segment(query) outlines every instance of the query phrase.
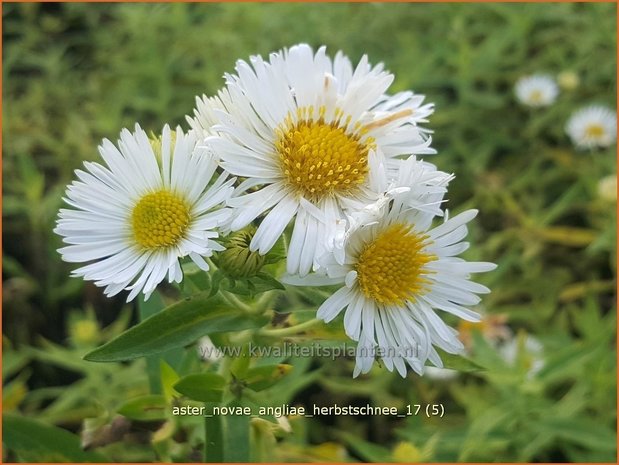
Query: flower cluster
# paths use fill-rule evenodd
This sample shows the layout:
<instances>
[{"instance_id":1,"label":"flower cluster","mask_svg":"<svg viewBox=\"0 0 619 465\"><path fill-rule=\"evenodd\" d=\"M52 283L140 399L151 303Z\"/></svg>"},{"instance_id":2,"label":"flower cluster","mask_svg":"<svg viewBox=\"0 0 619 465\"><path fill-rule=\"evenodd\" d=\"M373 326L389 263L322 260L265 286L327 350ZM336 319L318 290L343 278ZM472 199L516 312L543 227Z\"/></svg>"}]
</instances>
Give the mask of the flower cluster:
<instances>
[{"instance_id":1,"label":"flower cluster","mask_svg":"<svg viewBox=\"0 0 619 465\"><path fill-rule=\"evenodd\" d=\"M565 130L575 147L579 149L586 149L605 148L611 146L617 139L617 118L616 111L601 105L592 104L584 107L574 112L565 125ZM568 90L574 90L579 84L579 77L573 72L562 72L557 76L558 84L552 76L545 74L536 74L522 77L517 81L514 91L519 102L530 107L547 107L555 102L559 94L559 87Z\"/></svg>"},{"instance_id":2,"label":"flower cluster","mask_svg":"<svg viewBox=\"0 0 619 465\"><path fill-rule=\"evenodd\" d=\"M315 51L303 43L264 58L256 56L237 62L234 74L225 74L225 86L214 96L197 97L193 115L187 118L191 130L164 128L160 138L150 139L137 124L133 133L124 129L116 146L106 139L99 148L105 164L87 163L67 190L65 201L72 208L60 210L56 231L67 245L59 250L66 262L87 263L73 273L104 288L108 296L128 289L130 300L142 291L147 298L162 280L182 281L181 259L187 256L205 272L214 263L234 267L238 257L226 257L223 244L249 248L244 254L258 264L282 236L287 236L286 274L281 280L293 286L337 285L341 286L317 309L317 317L329 323L342 313L345 333L358 343L355 376L369 371L378 353L387 368L405 376L409 368L422 375L426 361L442 367L438 349L454 354L464 350L456 331L440 318L445 312L468 321L478 321L480 316L471 309L489 289L471 280L471 274L493 270L494 263L469 262L457 257L467 249L467 224L478 214L474 209L452 217L442 208L451 176L418 157L433 154L431 131L423 126L435 109L421 96L410 91L388 94L394 76L380 65L371 65L364 55L356 66L341 52L330 58L324 46ZM243 230L243 235L217 242L216 238ZM237 277L247 276L246 270L238 270Z\"/></svg>"}]
</instances>

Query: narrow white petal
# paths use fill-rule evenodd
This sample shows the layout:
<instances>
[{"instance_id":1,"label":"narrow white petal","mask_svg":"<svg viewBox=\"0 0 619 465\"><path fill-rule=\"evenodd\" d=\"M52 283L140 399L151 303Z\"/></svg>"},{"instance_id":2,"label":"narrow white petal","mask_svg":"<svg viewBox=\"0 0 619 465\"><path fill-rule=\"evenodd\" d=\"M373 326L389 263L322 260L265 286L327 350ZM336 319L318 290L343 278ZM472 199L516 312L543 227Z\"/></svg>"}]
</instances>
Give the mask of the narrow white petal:
<instances>
[{"instance_id":1,"label":"narrow white petal","mask_svg":"<svg viewBox=\"0 0 619 465\"><path fill-rule=\"evenodd\" d=\"M331 321L340 313L342 309L350 303L351 290L346 287L342 287L326 300L319 308L316 315L327 323Z\"/></svg>"},{"instance_id":2,"label":"narrow white petal","mask_svg":"<svg viewBox=\"0 0 619 465\"><path fill-rule=\"evenodd\" d=\"M289 198L285 198L272 209L262 221L250 243L250 250L254 251L258 250L260 254L266 254L273 246L297 211L298 207L297 201Z\"/></svg>"},{"instance_id":3,"label":"narrow white petal","mask_svg":"<svg viewBox=\"0 0 619 465\"><path fill-rule=\"evenodd\" d=\"M342 284L342 278L333 278L328 276L322 275L315 273L311 273L306 276L302 277L298 275L293 275L287 274L281 277L280 280L283 283L296 286L324 286L336 284Z\"/></svg>"}]
</instances>

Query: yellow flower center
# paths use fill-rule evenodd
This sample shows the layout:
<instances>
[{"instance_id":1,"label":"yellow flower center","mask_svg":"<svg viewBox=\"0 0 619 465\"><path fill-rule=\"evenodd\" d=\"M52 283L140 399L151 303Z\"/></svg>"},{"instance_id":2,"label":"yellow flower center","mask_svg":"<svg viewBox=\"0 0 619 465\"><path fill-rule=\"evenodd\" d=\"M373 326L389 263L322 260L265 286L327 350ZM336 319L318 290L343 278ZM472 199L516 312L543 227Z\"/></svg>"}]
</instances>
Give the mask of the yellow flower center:
<instances>
[{"instance_id":1,"label":"yellow flower center","mask_svg":"<svg viewBox=\"0 0 619 465\"><path fill-rule=\"evenodd\" d=\"M427 244L427 236L414 233L410 225L400 224L393 224L378 234L374 240L365 246L360 254L355 268L357 272L357 280L364 295L380 303L387 304L402 305L408 300L415 300L415 296L425 293L430 282L426 277L430 272L424 269L426 264L437 259L434 255L427 253L424 249Z\"/></svg>"},{"instance_id":2,"label":"yellow flower center","mask_svg":"<svg viewBox=\"0 0 619 465\"><path fill-rule=\"evenodd\" d=\"M179 242L185 233L190 223L190 209L185 200L176 193L164 189L144 195L135 206L132 213L132 226L134 239L142 248L151 249L173 246Z\"/></svg>"},{"instance_id":3,"label":"yellow flower center","mask_svg":"<svg viewBox=\"0 0 619 465\"><path fill-rule=\"evenodd\" d=\"M368 152L373 146L373 139L360 140L367 129L357 125L352 133L348 130L350 117L342 122L342 115L340 111L333 122L326 122L324 118L325 109L321 106L317 120L313 118L313 107L308 108L299 108L296 121L289 115L283 125L277 129L277 140L275 146L279 155L282 171L291 187L310 201L317 201L333 194L348 194L356 189L365 181L368 171Z\"/></svg>"},{"instance_id":4,"label":"yellow flower center","mask_svg":"<svg viewBox=\"0 0 619 465\"><path fill-rule=\"evenodd\" d=\"M591 124L585 128L585 135L588 137L592 138L596 138L596 139L601 137L605 135L605 130L603 126L599 124Z\"/></svg>"},{"instance_id":5,"label":"yellow flower center","mask_svg":"<svg viewBox=\"0 0 619 465\"><path fill-rule=\"evenodd\" d=\"M530 101L532 103L541 103L543 99L543 95L541 91L539 90L532 90L529 95Z\"/></svg>"}]
</instances>

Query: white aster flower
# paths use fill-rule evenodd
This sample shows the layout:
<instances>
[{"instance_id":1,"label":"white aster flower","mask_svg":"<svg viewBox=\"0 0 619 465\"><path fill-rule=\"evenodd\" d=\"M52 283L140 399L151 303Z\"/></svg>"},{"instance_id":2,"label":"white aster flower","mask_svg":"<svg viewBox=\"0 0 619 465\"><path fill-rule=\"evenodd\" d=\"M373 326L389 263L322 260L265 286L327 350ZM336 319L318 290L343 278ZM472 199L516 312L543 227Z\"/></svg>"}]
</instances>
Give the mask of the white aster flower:
<instances>
[{"instance_id":1,"label":"white aster flower","mask_svg":"<svg viewBox=\"0 0 619 465\"><path fill-rule=\"evenodd\" d=\"M617 133L617 117L616 112L606 107L596 105L592 105L579 110L572 115L568 121L566 127L566 131L569 136L576 147L583 149L590 149L598 147L603 148L607 147L616 141Z\"/></svg>"},{"instance_id":2,"label":"white aster flower","mask_svg":"<svg viewBox=\"0 0 619 465\"><path fill-rule=\"evenodd\" d=\"M519 79L515 86L515 92L517 97L520 102L528 106L535 107L542 107L551 105L555 101L559 91L558 87L554 79L549 75L535 74L537 75L526 76Z\"/></svg>"},{"instance_id":3,"label":"white aster flower","mask_svg":"<svg viewBox=\"0 0 619 465\"><path fill-rule=\"evenodd\" d=\"M460 241L467 235L467 223L476 216L477 210L469 210L432 229L428 221L419 222L420 212L407 206L410 202L410 193L394 194L392 202L384 207L381 217L374 222L353 228L348 232L345 244L344 262L340 264L334 255L321 261L327 276L311 275L306 279L290 277L286 278L287 283L311 285L345 283L318 308L317 316L327 322L331 321L345 309L344 327L348 336L359 342L354 376L369 372L377 355L381 357L389 371L396 369L402 376L406 376L406 364L422 375L428 358L436 367L443 367L434 345L450 353L462 353L464 346L458 338L456 330L446 325L435 310L447 312L469 321L479 321L479 315L465 307L478 304L481 300L476 294L490 292L486 287L470 281L470 274L495 269L495 264L482 262L467 262L455 256L468 249L468 243Z\"/></svg>"},{"instance_id":4,"label":"white aster flower","mask_svg":"<svg viewBox=\"0 0 619 465\"><path fill-rule=\"evenodd\" d=\"M123 290L129 290L128 302L141 291L148 297L167 274L170 282L181 282L182 274L179 259L188 255L201 269L208 270L208 265L203 257L210 257L214 250L224 250L214 240L219 234L213 229L230 216L232 210L219 208L232 193L234 179L227 180L225 172L208 188L217 167L217 160L205 150L196 147L197 138L194 133L184 134L179 127L174 135L166 124L156 154L146 134L137 124L133 133L123 129L117 148L106 138L98 149L107 166L91 162L85 162L85 170L75 170L78 179L67 188L65 200L73 209L61 209L55 230L68 245L60 249L63 260L73 263L93 262L74 271L72 275L93 281L98 286L105 287L105 295L112 296Z\"/></svg>"},{"instance_id":5,"label":"white aster flower","mask_svg":"<svg viewBox=\"0 0 619 465\"><path fill-rule=\"evenodd\" d=\"M365 55L356 67L339 51L332 61L321 46L315 54L308 45L301 44L270 56L268 62L256 55L249 62L237 61L236 75L226 75L227 85L216 98L198 98L194 118L187 118L192 127L206 135L214 134L205 141L222 158L222 166L231 173L246 178L228 204L238 209L231 224L231 230L238 230L268 211L251 242L250 249L264 254L270 250L290 222L294 219L294 226L288 251L287 268L289 273L305 275L317 264L317 258L329 250L346 211L359 209L375 200L384 192L390 177L396 176L392 168L396 156L433 153L427 131L419 127L433 111L433 104L422 105L424 97L405 91L391 96L385 94L394 77L380 65L371 66ZM260 185L256 192L245 192Z\"/></svg>"},{"instance_id":6,"label":"white aster flower","mask_svg":"<svg viewBox=\"0 0 619 465\"><path fill-rule=\"evenodd\" d=\"M523 337L513 337L501 347L499 353L508 365L514 367L520 358L527 368L527 378L532 378L544 367L545 363L543 352L543 345L538 339L530 335L523 335Z\"/></svg>"},{"instance_id":7,"label":"white aster flower","mask_svg":"<svg viewBox=\"0 0 619 465\"><path fill-rule=\"evenodd\" d=\"M381 194L375 202L364 206L357 210L346 212L346 220L339 220L332 249L325 253L327 257L332 253L338 263L343 263L345 254L345 241L351 231L355 231L358 227L376 222L382 217L384 209L395 197L407 211L411 220L421 228L428 228L435 216L444 216L441 207L448 184L454 176L436 169L435 165L419 160L414 155L405 160L398 160L394 162L395 171L396 175L388 183L385 192ZM317 270L320 265L320 257L318 257L318 263Z\"/></svg>"}]
</instances>

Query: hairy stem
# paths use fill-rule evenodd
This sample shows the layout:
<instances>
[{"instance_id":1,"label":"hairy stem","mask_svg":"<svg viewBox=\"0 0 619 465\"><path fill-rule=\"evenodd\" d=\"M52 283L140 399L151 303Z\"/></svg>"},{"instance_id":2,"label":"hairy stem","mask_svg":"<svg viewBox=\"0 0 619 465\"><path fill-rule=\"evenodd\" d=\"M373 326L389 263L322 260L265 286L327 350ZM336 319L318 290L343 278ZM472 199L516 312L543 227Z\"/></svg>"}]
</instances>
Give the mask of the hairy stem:
<instances>
[{"instance_id":1,"label":"hairy stem","mask_svg":"<svg viewBox=\"0 0 619 465\"><path fill-rule=\"evenodd\" d=\"M259 334L265 336L285 336L294 335L301 332L318 325L322 323L322 320L314 318L305 322L289 327L285 328L269 329L263 329L259 331Z\"/></svg>"}]
</instances>

